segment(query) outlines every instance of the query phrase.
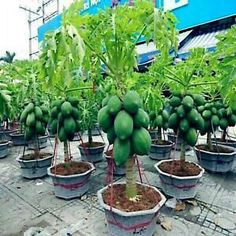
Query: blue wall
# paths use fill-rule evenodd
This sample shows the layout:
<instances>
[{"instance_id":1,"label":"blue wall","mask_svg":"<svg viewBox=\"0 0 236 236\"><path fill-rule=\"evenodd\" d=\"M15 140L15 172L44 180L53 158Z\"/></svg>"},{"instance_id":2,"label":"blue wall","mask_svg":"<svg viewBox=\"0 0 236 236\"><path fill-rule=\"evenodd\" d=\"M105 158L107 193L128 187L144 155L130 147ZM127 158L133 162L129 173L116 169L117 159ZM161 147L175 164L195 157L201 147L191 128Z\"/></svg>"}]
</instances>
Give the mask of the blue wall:
<instances>
[{"instance_id":1,"label":"blue wall","mask_svg":"<svg viewBox=\"0 0 236 236\"><path fill-rule=\"evenodd\" d=\"M188 4L182 7L175 9L172 11L175 15L179 22L177 26L178 29L181 30L189 28L209 22L229 16L236 15L236 0L188 0ZM52 31L60 27L61 23L61 14L38 28L38 41L42 41L44 37L47 32ZM82 13L96 14L99 9L103 9L111 6L111 0L101 0L101 2L91 7ZM156 0L157 7L161 7L164 1L169 1L167 0ZM121 0L121 5L128 1L126 0Z\"/></svg>"},{"instance_id":2,"label":"blue wall","mask_svg":"<svg viewBox=\"0 0 236 236\"><path fill-rule=\"evenodd\" d=\"M175 15L177 18L179 22L177 26L179 30L181 30L192 27L209 22L229 16L236 15L236 0L189 0L189 1L188 5L178 8L172 11Z\"/></svg>"}]
</instances>

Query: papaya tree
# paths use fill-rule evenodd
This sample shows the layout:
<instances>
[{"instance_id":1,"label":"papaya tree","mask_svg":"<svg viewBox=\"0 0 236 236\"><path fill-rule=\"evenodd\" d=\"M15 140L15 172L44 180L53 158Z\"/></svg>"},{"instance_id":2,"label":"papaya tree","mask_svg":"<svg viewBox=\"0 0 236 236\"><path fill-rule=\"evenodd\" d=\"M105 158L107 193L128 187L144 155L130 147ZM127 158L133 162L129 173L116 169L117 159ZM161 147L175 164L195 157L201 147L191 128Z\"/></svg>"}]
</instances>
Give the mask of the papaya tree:
<instances>
[{"instance_id":1,"label":"papaya tree","mask_svg":"<svg viewBox=\"0 0 236 236\"><path fill-rule=\"evenodd\" d=\"M205 123L203 118L198 108L204 106L206 102L204 94L204 91L210 90L216 83L215 79L212 75L212 69L214 68L209 61L209 55L202 49L195 49L190 54L188 59L179 63L174 67L170 68L165 68L166 72L165 74L166 82L172 94L169 101L170 107L170 115L168 123L169 128L173 129L177 137L181 139L181 143L180 164L183 170L185 166L185 145L195 146L198 136L197 131L204 131Z\"/></svg>"},{"instance_id":2,"label":"papaya tree","mask_svg":"<svg viewBox=\"0 0 236 236\"><path fill-rule=\"evenodd\" d=\"M92 16L87 15L83 16L77 14L78 10L75 2L68 11L69 16L68 21L76 27L79 34L83 40L86 47L86 52L84 60L82 64L85 69L95 71L101 71L101 65L108 78L112 79L115 89L114 93L104 99L102 108L98 114L98 121L100 126L109 136L114 142L114 159L118 165L126 164L126 196L132 200L137 200L137 194L136 175L134 170L135 162L135 154L141 155L148 154L151 143L150 136L147 130L148 116L141 106L141 99L137 92L130 90L129 84L133 77L133 71L137 64L137 57L135 47L144 35L146 43L152 40L158 49L165 46L167 42L174 47L177 42L175 31L175 18L169 12L165 13L154 9L152 3L145 1L137 1L133 8L127 5L119 6L101 11L96 15Z\"/></svg>"}]
</instances>

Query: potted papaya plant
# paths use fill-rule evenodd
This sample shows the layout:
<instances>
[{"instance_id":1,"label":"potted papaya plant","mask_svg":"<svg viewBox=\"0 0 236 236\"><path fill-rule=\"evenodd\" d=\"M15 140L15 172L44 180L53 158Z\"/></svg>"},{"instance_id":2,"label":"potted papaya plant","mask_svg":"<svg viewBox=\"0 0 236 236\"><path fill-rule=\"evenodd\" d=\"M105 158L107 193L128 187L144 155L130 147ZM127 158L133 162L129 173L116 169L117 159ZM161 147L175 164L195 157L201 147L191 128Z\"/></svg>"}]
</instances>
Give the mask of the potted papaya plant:
<instances>
[{"instance_id":1,"label":"potted papaya plant","mask_svg":"<svg viewBox=\"0 0 236 236\"><path fill-rule=\"evenodd\" d=\"M24 109L21 115L20 119L22 124L25 128L25 141L33 140L34 149L34 153L25 153L25 149L24 147L23 154L18 156L16 160L18 161L21 167L22 176L29 179L39 178L47 175L47 169L51 164L52 159L54 154L44 152L40 152L39 137L40 136L45 134L46 128L48 121L47 116L48 118L48 110L44 107L40 105L38 99L33 99Z\"/></svg>"},{"instance_id":2,"label":"potted papaya plant","mask_svg":"<svg viewBox=\"0 0 236 236\"><path fill-rule=\"evenodd\" d=\"M155 231L155 223L159 209L165 203L165 198L157 188L141 183L136 183L135 161L136 155L148 155L151 144L151 139L147 127L147 123L146 114L142 108L140 96L134 90L130 90L129 82L133 79L133 72L134 68L137 64L137 59L135 49L136 44L141 38L141 36L145 36L148 44L148 38L153 38L157 44L165 45L168 38L170 46L175 38L172 33L175 32L174 25L174 17L168 12L164 14L155 10L153 13L153 5L147 1L138 1L132 8L127 5L120 6L100 12L95 16L83 16L76 14L71 14L70 21L75 25L85 44L86 48L86 52L85 57L89 57L84 62L95 64L93 57L97 58L99 62L96 68L101 68L101 61L108 79L109 77L113 80L116 90L100 110L98 114L98 121L100 126L104 131L113 133L115 139L113 149L113 156L117 165L126 165L126 182L111 184L98 191L97 195L99 203L105 211L108 227L108 235L132 235L136 233L148 236L153 235ZM146 203L150 200L150 204Z\"/></svg>"},{"instance_id":3,"label":"potted papaya plant","mask_svg":"<svg viewBox=\"0 0 236 236\"><path fill-rule=\"evenodd\" d=\"M52 178L54 186L55 195L60 198L67 199L71 199L77 197L79 197L88 191L89 185L89 178L91 174L95 169L92 163L88 162L80 162L72 160L72 156L70 150L70 144L69 142L73 140L75 133L79 131L80 127L79 115L78 100L72 97L64 97L66 98L59 99L54 102L51 111L51 124L52 134L55 134L55 141L58 146L58 139L63 143L64 149L64 163L56 163L52 166L48 168L48 175Z\"/></svg>"},{"instance_id":4,"label":"potted papaya plant","mask_svg":"<svg viewBox=\"0 0 236 236\"><path fill-rule=\"evenodd\" d=\"M222 141L225 141L226 135L226 130L230 125L234 126L236 121L236 117L229 106L223 104L222 101L217 101L214 97L205 104L205 105L199 108L204 119L204 128L201 132L202 135L207 135L206 144L200 144L195 147L195 151L199 162L201 166L203 166L206 170L214 172L227 172L233 169L234 160L236 156L236 152L235 148L228 145L223 145L228 143ZM223 130L221 138L217 139L215 134L215 130L219 127ZM212 133L214 134L214 138L212 138Z\"/></svg>"},{"instance_id":5,"label":"potted papaya plant","mask_svg":"<svg viewBox=\"0 0 236 236\"><path fill-rule=\"evenodd\" d=\"M5 114L9 111L11 98L10 92L7 88L7 85L2 82L0 82L0 114L1 118L3 118ZM5 133L3 133L3 134L0 139L0 159L3 158L5 158L8 154L9 142L8 138L7 138ZM1 131L3 132L5 131Z\"/></svg>"},{"instance_id":6,"label":"potted papaya plant","mask_svg":"<svg viewBox=\"0 0 236 236\"><path fill-rule=\"evenodd\" d=\"M95 94L91 91L86 91L88 92L84 93L85 99L81 100L80 107L81 116L80 117L81 127L81 131L83 131L87 130L88 141L86 143L82 140L80 140L81 142L78 147L80 151L81 157L82 160L87 161L94 163L96 163L103 160L103 152L105 147L105 143L103 142L93 141L93 135L92 133L93 129L97 127L97 122L98 104L95 99Z\"/></svg>"},{"instance_id":7,"label":"potted papaya plant","mask_svg":"<svg viewBox=\"0 0 236 236\"><path fill-rule=\"evenodd\" d=\"M215 83L215 81L208 81L208 76L206 76L210 70L205 60L203 51L192 51L189 59L185 62L181 62L174 67L166 69L167 84L169 87L172 94L169 102L170 104L170 116L168 122L169 128L173 129L181 145L180 148L180 160L165 160L158 162L155 166L159 174L159 176L164 193L175 198L182 199L193 198L196 194L199 181L205 171L201 166L193 162L186 160L186 144L192 147L194 147L198 139L198 131L202 131L204 128L204 120L197 108L204 105L206 102L204 96L199 92L205 88L205 89Z\"/></svg>"}]
</instances>

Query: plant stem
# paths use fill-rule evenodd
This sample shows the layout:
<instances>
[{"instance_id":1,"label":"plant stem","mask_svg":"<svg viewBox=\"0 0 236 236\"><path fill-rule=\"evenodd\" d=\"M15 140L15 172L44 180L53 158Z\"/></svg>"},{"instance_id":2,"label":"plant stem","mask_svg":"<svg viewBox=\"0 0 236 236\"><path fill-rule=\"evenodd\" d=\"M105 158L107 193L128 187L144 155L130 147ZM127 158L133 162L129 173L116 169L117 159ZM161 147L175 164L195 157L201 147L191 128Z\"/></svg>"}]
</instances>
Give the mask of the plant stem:
<instances>
[{"instance_id":1,"label":"plant stem","mask_svg":"<svg viewBox=\"0 0 236 236\"><path fill-rule=\"evenodd\" d=\"M160 131L162 131L161 127L158 127L157 136L158 141L161 141L162 139L162 132Z\"/></svg>"},{"instance_id":2,"label":"plant stem","mask_svg":"<svg viewBox=\"0 0 236 236\"><path fill-rule=\"evenodd\" d=\"M37 135L35 135L34 140L34 151L35 157L39 157L40 150L39 147L39 141Z\"/></svg>"},{"instance_id":3,"label":"plant stem","mask_svg":"<svg viewBox=\"0 0 236 236\"><path fill-rule=\"evenodd\" d=\"M185 141L183 140L181 140L181 144L180 157L180 164L182 171L185 167Z\"/></svg>"},{"instance_id":4,"label":"plant stem","mask_svg":"<svg viewBox=\"0 0 236 236\"><path fill-rule=\"evenodd\" d=\"M88 128L88 140L90 148L92 145L93 140L92 137L92 129L90 128Z\"/></svg>"},{"instance_id":5,"label":"plant stem","mask_svg":"<svg viewBox=\"0 0 236 236\"><path fill-rule=\"evenodd\" d=\"M211 137L211 132L207 132L207 144L208 148L210 151L213 150L212 142Z\"/></svg>"},{"instance_id":6,"label":"plant stem","mask_svg":"<svg viewBox=\"0 0 236 236\"><path fill-rule=\"evenodd\" d=\"M64 162L69 162L70 159L68 149L68 142L66 141L64 141Z\"/></svg>"},{"instance_id":7,"label":"plant stem","mask_svg":"<svg viewBox=\"0 0 236 236\"><path fill-rule=\"evenodd\" d=\"M227 133L225 128L222 133L221 140L221 141L226 142L226 135Z\"/></svg>"},{"instance_id":8,"label":"plant stem","mask_svg":"<svg viewBox=\"0 0 236 236\"><path fill-rule=\"evenodd\" d=\"M126 197L129 199L135 198L137 195L136 175L135 168L134 169L135 164L135 160L134 156L131 156L126 163Z\"/></svg>"}]
</instances>

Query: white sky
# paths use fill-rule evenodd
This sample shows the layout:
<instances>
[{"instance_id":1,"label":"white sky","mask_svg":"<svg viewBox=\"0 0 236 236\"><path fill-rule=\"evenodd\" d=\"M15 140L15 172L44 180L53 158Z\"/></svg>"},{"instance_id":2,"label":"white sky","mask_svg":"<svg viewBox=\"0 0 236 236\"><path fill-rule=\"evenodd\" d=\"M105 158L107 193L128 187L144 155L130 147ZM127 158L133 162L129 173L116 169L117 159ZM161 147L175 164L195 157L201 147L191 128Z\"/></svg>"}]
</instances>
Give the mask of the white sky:
<instances>
[{"instance_id":1,"label":"white sky","mask_svg":"<svg viewBox=\"0 0 236 236\"><path fill-rule=\"evenodd\" d=\"M29 35L28 22L27 23L28 18L28 14L23 10L19 8L20 5L25 7L30 8L35 11L38 6L42 4L42 0L0 0L0 56L4 55L6 50L12 52L16 52L16 59L27 59L29 52L29 44L28 39ZM64 5L68 6L73 0L60 0L60 9ZM34 49L37 45L37 41L35 40L33 47ZM37 25L32 32L35 36Z\"/></svg>"}]
</instances>

